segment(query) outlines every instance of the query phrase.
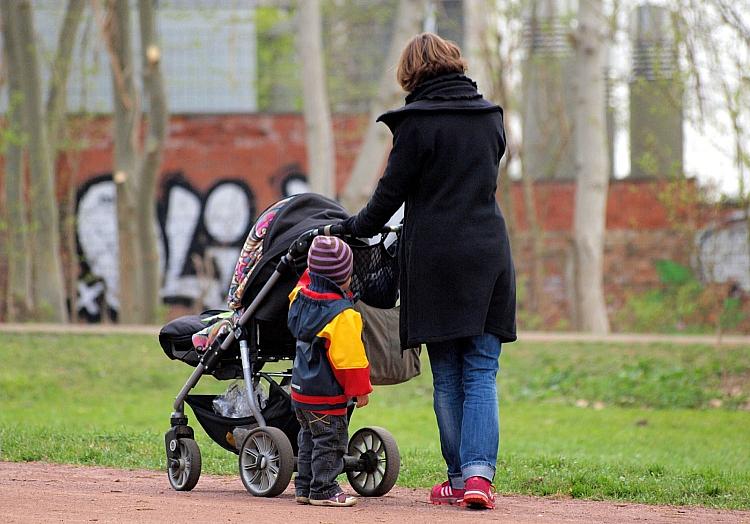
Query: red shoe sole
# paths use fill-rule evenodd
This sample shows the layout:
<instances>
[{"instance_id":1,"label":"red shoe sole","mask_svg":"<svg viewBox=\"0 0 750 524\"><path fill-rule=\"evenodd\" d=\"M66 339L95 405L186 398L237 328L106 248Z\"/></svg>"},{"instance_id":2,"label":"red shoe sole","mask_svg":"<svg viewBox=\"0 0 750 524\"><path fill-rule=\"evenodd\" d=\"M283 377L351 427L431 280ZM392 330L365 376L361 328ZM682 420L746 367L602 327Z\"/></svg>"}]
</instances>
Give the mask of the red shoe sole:
<instances>
[{"instance_id":1,"label":"red shoe sole","mask_svg":"<svg viewBox=\"0 0 750 524\"><path fill-rule=\"evenodd\" d=\"M485 493L477 492L468 493L468 491L464 496L463 501L463 505L473 509L494 509L494 500L487 497Z\"/></svg>"}]
</instances>

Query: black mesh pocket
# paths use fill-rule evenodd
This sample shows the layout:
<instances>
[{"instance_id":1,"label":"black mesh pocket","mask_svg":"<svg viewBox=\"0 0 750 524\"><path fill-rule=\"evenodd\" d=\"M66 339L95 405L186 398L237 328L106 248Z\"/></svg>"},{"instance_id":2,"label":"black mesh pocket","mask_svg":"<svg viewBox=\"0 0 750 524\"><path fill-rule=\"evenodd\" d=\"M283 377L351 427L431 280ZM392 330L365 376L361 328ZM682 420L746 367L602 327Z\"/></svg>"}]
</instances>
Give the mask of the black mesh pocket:
<instances>
[{"instance_id":1,"label":"black mesh pocket","mask_svg":"<svg viewBox=\"0 0 750 524\"><path fill-rule=\"evenodd\" d=\"M359 295L360 300L373 307L384 309L389 309L395 306L398 297L399 283L399 269L397 253L397 241L386 247L382 241L375 245L367 246L352 246L354 267L353 272L351 288L354 293Z\"/></svg>"}]
</instances>

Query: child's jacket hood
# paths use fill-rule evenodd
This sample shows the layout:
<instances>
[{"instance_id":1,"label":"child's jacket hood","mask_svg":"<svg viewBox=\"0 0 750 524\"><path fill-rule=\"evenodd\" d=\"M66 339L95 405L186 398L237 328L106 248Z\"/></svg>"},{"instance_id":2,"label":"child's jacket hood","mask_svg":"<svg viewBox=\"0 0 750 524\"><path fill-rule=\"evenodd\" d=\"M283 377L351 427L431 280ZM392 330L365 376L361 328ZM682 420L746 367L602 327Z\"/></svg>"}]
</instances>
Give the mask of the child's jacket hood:
<instances>
[{"instance_id":1,"label":"child's jacket hood","mask_svg":"<svg viewBox=\"0 0 750 524\"><path fill-rule=\"evenodd\" d=\"M296 339L310 343L326 324L344 309L353 307L353 302L346 296L344 291L329 279L315 274L309 274L309 282L306 286L303 281L290 295L292 301L288 318L288 326L292 334Z\"/></svg>"},{"instance_id":2,"label":"child's jacket hood","mask_svg":"<svg viewBox=\"0 0 750 524\"><path fill-rule=\"evenodd\" d=\"M369 394L372 390L369 378L369 365L362 339L362 318L354 309L351 298L333 282L319 275L306 273L300 281L300 285L290 294L291 302L288 319L288 327L297 340L291 387L293 404L299 408L323 413L345 414L349 398Z\"/></svg>"}]
</instances>

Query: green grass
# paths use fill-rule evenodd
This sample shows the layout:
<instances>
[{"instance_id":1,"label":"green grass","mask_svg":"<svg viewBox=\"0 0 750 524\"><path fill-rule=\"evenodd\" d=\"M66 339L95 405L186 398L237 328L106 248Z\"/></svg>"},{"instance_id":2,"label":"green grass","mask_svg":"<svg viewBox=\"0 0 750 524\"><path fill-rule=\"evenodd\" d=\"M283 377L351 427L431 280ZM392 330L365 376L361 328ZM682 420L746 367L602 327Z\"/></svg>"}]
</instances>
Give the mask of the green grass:
<instances>
[{"instance_id":1,"label":"green grass","mask_svg":"<svg viewBox=\"0 0 750 524\"><path fill-rule=\"evenodd\" d=\"M750 416L747 408L750 389L750 347L716 349L706 346L568 344L515 344L506 346L501 361L501 448L495 484L500 492L626 500L651 503L692 504L732 508L750 508ZM122 467L162 469L164 462L163 435L168 426L172 400L190 373L189 366L167 360L153 338L140 336L5 335L0 359L0 460L34 460ZM369 406L354 413L352 431L367 424L387 427L396 437L402 454L401 486L426 487L445 478L432 407L428 365L421 377L402 385L376 388ZM205 472L236 475L236 457L214 443L196 426ZM205 377L197 388L204 392L222 392L228 383Z\"/></svg>"}]
</instances>

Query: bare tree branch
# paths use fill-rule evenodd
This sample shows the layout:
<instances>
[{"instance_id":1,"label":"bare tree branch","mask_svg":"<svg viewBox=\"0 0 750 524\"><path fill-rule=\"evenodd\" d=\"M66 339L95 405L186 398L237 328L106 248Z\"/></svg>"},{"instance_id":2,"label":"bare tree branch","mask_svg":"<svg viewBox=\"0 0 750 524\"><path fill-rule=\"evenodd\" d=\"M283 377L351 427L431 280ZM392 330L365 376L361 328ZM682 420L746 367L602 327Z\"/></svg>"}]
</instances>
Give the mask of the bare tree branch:
<instances>
[{"instance_id":1,"label":"bare tree branch","mask_svg":"<svg viewBox=\"0 0 750 524\"><path fill-rule=\"evenodd\" d=\"M82 16L85 5L85 0L69 0L61 30L59 35L56 55L52 67L46 107L46 122L50 144L50 153L54 162L60 138L60 128L66 108L66 90L75 38Z\"/></svg>"}]
</instances>

